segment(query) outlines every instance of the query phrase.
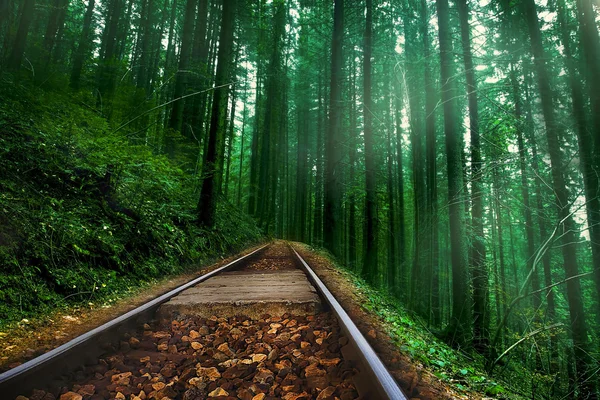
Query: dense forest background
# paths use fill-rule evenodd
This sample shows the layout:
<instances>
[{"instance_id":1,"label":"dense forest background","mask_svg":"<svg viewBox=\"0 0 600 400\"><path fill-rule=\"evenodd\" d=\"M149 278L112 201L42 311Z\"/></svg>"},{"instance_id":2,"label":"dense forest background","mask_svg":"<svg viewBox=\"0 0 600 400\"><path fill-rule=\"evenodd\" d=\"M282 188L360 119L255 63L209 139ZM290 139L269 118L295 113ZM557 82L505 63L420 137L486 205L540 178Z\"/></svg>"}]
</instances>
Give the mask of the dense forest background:
<instances>
[{"instance_id":1,"label":"dense forest background","mask_svg":"<svg viewBox=\"0 0 600 400\"><path fill-rule=\"evenodd\" d=\"M439 338L482 361L489 373L512 374L522 382L524 395L548 398L593 398L598 395L600 333L600 76L599 3L591 0L388 0L19 0L0 0L2 171L0 229L5 315L13 304L31 308L52 300L53 292L80 296L106 280L103 274L160 275L221 245L220 251L264 234L323 246L372 285L388 292ZM24 300L22 294L33 287L37 295Z\"/></svg>"}]
</instances>

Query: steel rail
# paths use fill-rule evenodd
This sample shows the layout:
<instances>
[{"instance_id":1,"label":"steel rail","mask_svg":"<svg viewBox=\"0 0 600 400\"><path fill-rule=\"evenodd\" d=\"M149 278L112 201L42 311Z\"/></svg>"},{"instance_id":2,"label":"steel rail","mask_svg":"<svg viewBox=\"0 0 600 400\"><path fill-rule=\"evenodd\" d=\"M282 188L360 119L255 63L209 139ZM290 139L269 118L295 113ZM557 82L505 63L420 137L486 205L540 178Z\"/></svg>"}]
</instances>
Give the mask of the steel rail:
<instances>
[{"instance_id":1,"label":"steel rail","mask_svg":"<svg viewBox=\"0 0 600 400\"><path fill-rule=\"evenodd\" d=\"M185 290L220 273L233 268L243 261L248 259L268 247L270 243L232 261L227 264L188 282L80 336L48 352L5 372L0 375L0 392L3 398L15 398L24 391L31 388L31 381L35 381L36 385L47 386L60 375L74 371L73 365L82 367L82 361L93 361L103 352L98 348L103 338L112 337L121 333L121 328L132 325L141 320L147 321L152 319L153 314L159 306Z\"/></svg>"},{"instance_id":2,"label":"steel rail","mask_svg":"<svg viewBox=\"0 0 600 400\"><path fill-rule=\"evenodd\" d=\"M367 373L371 378L369 383L374 387L377 393L368 393L366 398L373 399L407 400L407 398L373 349L343 308L326 286L296 250L290 245L291 248L302 265L309 279L331 308L343 330L348 334L349 341L355 349L358 356L366 367Z\"/></svg>"}]
</instances>

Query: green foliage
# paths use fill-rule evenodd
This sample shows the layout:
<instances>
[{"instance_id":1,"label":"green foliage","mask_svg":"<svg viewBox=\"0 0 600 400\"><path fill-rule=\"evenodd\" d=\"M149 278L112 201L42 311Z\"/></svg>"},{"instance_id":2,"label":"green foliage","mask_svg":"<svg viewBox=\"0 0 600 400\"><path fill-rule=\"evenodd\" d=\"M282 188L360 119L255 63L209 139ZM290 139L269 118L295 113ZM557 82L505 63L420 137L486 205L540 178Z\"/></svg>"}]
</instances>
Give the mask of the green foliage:
<instances>
[{"instance_id":1,"label":"green foliage","mask_svg":"<svg viewBox=\"0 0 600 400\"><path fill-rule=\"evenodd\" d=\"M370 313L376 315L385 322L386 332L393 340L402 353L408 355L416 362L420 362L434 373L441 380L451 385L457 390L468 394L474 391L498 398L517 398L516 391L510 391L508 383L500 383L493 377L486 374L482 357L471 358L440 340L426 327L422 320L409 314L396 298L368 284L355 272L337 264L336 266L347 280L352 282L363 300L362 307Z\"/></svg>"},{"instance_id":2,"label":"green foliage","mask_svg":"<svg viewBox=\"0 0 600 400\"><path fill-rule=\"evenodd\" d=\"M197 180L184 173L161 156L156 156L145 146L132 145L124 132L112 133L107 121L82 105L87 99L72 99L57 93L7 82L11 76L4 76L0 89L5 94L0 101L0 168L3 172L0 183L0 321L16 320L46 309L71 302L112 296L148 280L177 272L203 261L228 253L261 238L260 233L250 219L231 206L222 203L216 227L210 231L196 225Z\"/></svg>"}]
</instances>

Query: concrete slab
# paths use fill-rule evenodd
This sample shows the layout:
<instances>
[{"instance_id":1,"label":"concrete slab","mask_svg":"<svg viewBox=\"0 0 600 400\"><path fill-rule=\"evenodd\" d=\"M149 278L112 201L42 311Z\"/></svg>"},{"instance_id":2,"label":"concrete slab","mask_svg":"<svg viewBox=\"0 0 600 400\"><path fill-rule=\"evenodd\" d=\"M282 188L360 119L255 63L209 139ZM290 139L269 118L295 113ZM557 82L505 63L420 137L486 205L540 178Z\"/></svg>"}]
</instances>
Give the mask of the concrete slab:
<instances>
[{"instance_id":1,"label":"concrete slab","mask_svg":"<svg viewBox=\"0 0 600 400\"><path fill-rule=\"evenodd\" d=\"M279 316L286 313L297 315L310 315L321 311L321 303L316 291L302 271L297 269L278 271L240 271L223 273L189 289L162 305L158 311L158 318L163 319L171 319L184 315L194 315L206 318L214 315L218 317L229 317L242 315L256 319L265 314L273 316Z\"/></svg>"}]
</instances>

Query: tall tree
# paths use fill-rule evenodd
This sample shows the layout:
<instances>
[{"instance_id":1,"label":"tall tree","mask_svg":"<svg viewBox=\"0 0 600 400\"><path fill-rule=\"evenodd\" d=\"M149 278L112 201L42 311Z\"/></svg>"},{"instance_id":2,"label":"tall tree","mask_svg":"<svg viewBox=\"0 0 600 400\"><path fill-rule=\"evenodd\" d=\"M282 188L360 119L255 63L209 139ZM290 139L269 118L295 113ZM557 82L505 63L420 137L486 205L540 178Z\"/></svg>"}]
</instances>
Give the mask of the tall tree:
<instances>
[{"instance_id":1,"label":"tall tree","mask_svg":"<svg viewBox=\"0 0 600 400\"><path fill-rule=\"evenodd\" d=\"M196 11L197 0L187 0L186 4L181 47L179 58L179 65L175 82L174 99L178 99L183 96L186 88L187 78L189 71L187 71L190 59L192 49L193 41L194 23ZM183 121L184 103L184 99L174 101L171 113L169 127L174 130L181 130ZM172 157L174 150L168 148L167 153ZM221 29L224 29L222 24ZM171 147L174 144L170 143Z\"/></svg>"},{"instance_id":2,"label":"tall tree","mask_svg":"<svg viewBox=\"0 0 600 400\"><path fill-rule=\"evenodd\" d=\"M207 150L204 156L203 165L203 172L200 196L198 204L198 222L209 227L214 226L217 203L219 174L223 172L218 169L223 153L219 154L220 144L224 139L225 120L227 113L227 100L229 89L227 82L229 78L229 71L233 57L234 25L236 2L224 2L221 20L221 30L219 43L218 62L215 80L215 87L213 96L210 126L207 139L208 143Z\"/></svg>"},{"instance_id":3,"label":"tall tree","mask_svg":"<svg viewBox=\"0 0 600 400\"><path fill-rule=\"evenodd\" d=\"M366 239L365 258L363 269L363 275L368 282L375 283L377 276L378 257L377 240L377 190L375 156L373 146L373 123L372 76L372 68L371 64L372 50L373 22L372 23L373 4L373 0L366 0L366 13L364 37L363 66L363 118L364 130L366 195L365 212L365 220L366 228L364 235Z\"/></svg>"},{"instance_id":4,"label":"tall tree","mask_svg":"<svg viewBox=\"0 0 600 400\"><path fill-rule=\"evenodd\" d=\"M16 70L20 68L26 46L29 29L31 23L34 15L35 0L24 0L20 9L20 19L17 32L9 58L6 66L10 69Z\"/></svg>"},{"instance_id":5,"label":"tall tree","mask_svg":"<svg viewBox=\"0 0 600 400\"><path fill-rule=\"evenodd\" d=\"M324 221L324 243L326 248L336 255L341 255L340 240L341 232L341 209L340 205L341 195L341 181L340 177L341 163L340 138L342 102L341 92L342 80L342 69L343 59L342 54L344 7L344 0L334 0L333 30L331 50L330 101L329 114L329 124L325 147L325 172Z\"/></svg>"},{"instance_id":6,"label":"tall tree","mask_svg":"<svg viewBox=\"0 0 600 400\"><path fill-rule=\"evenodd\" d=\"M441 321L439 298L439 244L437 190L436 139L436 108L438 101L438 97L431 71L431 59L429 27L430 14L426 0L421 0L421 31L423 43L423 53L424 63L423 74L425 89L425 104L426 118L425 125L426 147L426 207L427 243L426 247L429 251L427 262L428 278L431 282L430 287L430 294L428 303L429 315L428 321L432 322L434 326L438 326Z\"/></svg>"},{"instance_id":7,"label":"tall tree","mask_svg":"<svg viewBox=\"0 0 600 400\"><path fill-rule=\"evenodd\" d=\"M462 346L466 345L470 337L471 320L465 236L464 217L464 209L462 195L462 179L461 140L457 126L458 116L453 78L453 56L452 35L450 27L450 13L448 0L436 0L439 31L440 55L440 69L442 86L441 93L444 115L444 126L446 149L448 188L448 201L450 232L452 274L452 310L450 323L447 329L448 338L452 343Z\"/></svg>"},{"instance_id":8,"label":"tall tree","mask_svg":"<svg viewBox=\"0 0 600 400\"><path fill-rule=\"evenodd\" d=\"M576 363L577 376L580 387L579 398L588 398L593 392L593 381L588 380L588 375L591 371L592 363L586 350L588 346L587 328L583 305L580 279L568 279L579 274L576 250L575 225L570 208L569 195L563 171L565 167L559 138L564 134L556 120L554 100L552 94L550 76L547 69L545 55L536 7L534 0L523 1L524 15L529 31L530 42L535 64L535 69L545 126L545 131L551 164L552 180L558 216L563 225L562 244L561 248L567 283L567 295Z\"/></svg>"},{"instance_id":9,"label":"tall tree","mask_svg":"<svg viewBox=\"0 0 600 400\"><path fill-rule=\"evenodd\" d=\"M79 89L80 83L81 75L85 61L88 56L90 49L89 43L91 40L90 36L92 31L92 26L95 3L95 0L89 0L84 17L82 29L75 53L70 78L70 86L75 90Z\"/></svg>"},{"instance_id":10,"label":"tall tree","mask_svg":"<svg viewBox=\"0 0 600 400\"><path fill-rule=\"evenodd\" d=\"M49 62L57 39L57 34L62 27L70 0L54 0L51 10L44 37L43 47L45 52L45 63Z\"/></svg>"},{"instance_id":11,"label":"tall tree","mask_svg":"<svg viewBox=\"0 0 600 400\"><path fill-rule=\"evenodd\" d=\"M486 253L483 222L482 162L479 126L479 108L477 86L471 48L471 38L469 18L469 12L466 0L457 0L458 11L460 20L461 36L467 91L470 127L469 125L471 148L472 222L471 249L472 253L471 258L473 274L474 338L474 345L478 351L483 352L488 349L489 333L488 275L486 268Z\"/></svg>"}]
</instances>

